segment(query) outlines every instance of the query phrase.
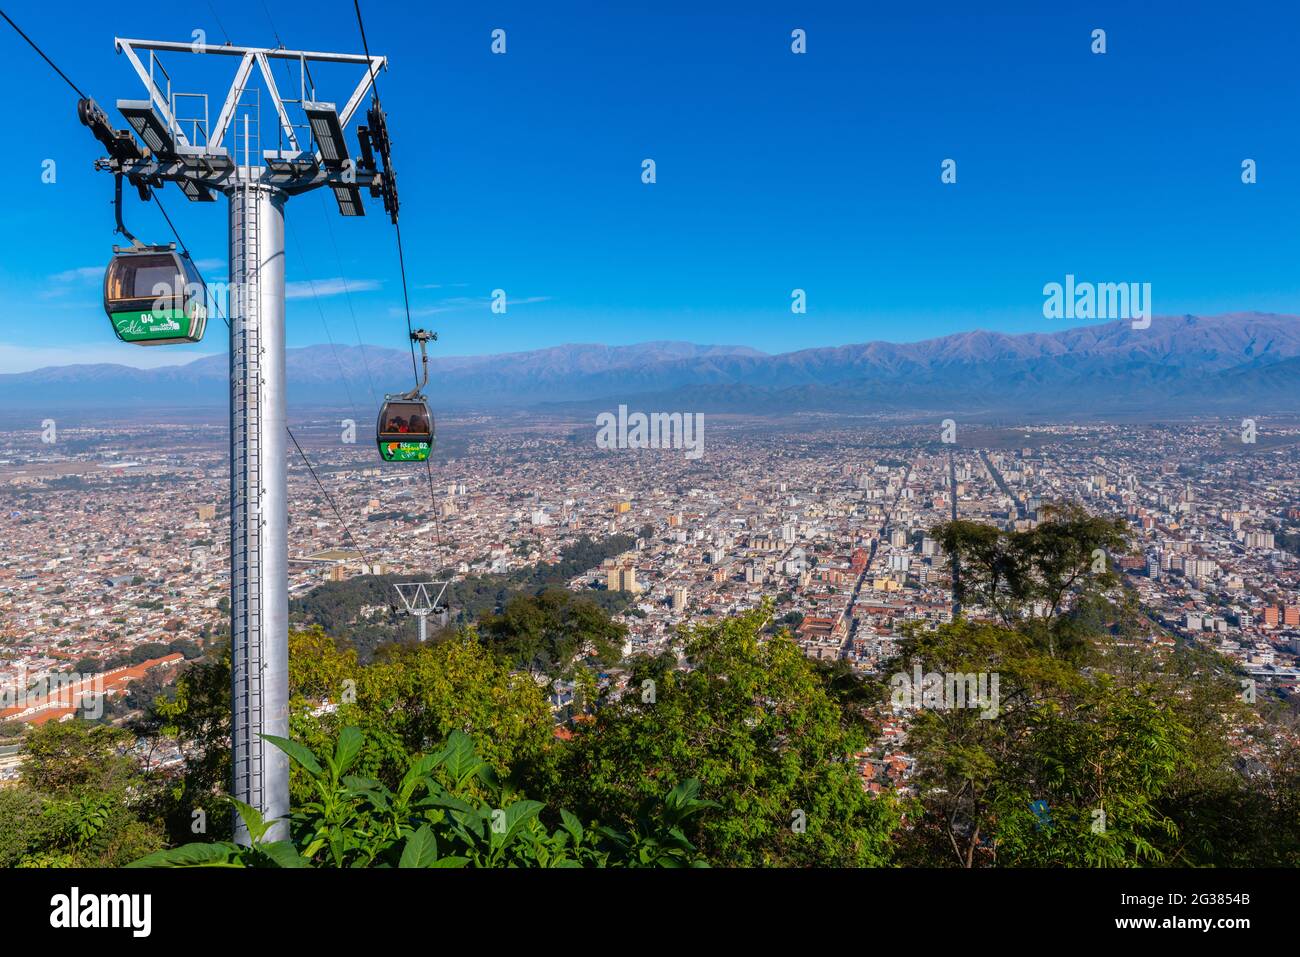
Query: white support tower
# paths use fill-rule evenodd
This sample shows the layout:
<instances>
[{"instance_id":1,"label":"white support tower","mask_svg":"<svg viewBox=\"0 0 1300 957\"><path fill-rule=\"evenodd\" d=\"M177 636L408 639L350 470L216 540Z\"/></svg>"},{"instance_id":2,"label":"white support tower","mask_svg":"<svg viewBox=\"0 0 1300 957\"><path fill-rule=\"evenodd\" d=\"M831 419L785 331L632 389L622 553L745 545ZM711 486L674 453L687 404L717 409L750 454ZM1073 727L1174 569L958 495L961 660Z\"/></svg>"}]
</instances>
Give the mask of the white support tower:
<instances>
[{"instance_id":1,"label":"white support tower","mask_svg":"<svg viewBox=\"0 0 1300 957\"><path fill-rule=\"evenodd\" d=\"M439 582L416 582L395 584L394 586L408 613L416 617L418 626L418 640L423 644L427 639L427 619L430 614L435 612L440 615L442 623L446 622L447 610L440 603L449 581ZM430 597L434 588L439 588L435 597Z\"/></svg>"},{"instance_id":2,"label":"white support tower","mask_svg":"<svg viewBox=\"0 0 1300 957\"><path fill-rule=\"evenodd\" d=\"M252 168L239 166L240 183L230 192L230 262L232 295L230 301L231 432L231 582L233 794L271 818L288 815L288 760L285 754L259 737L262 733L288 737L287 474L284 325L284 196L256 183Z\"/></svg>"},{"instance_id":3,"label":"white support tower","mask_svg":"<svg viewBox=\"0 0 1300 957\"><path fill-rule=\"evenodd\" d=\"M288 736L287 453L286 447L284 209L288 197L327 185L344 216L365 215L359 190L366 187L396 222L398 204L383 113L375 99L359 134L360 158L350 158L344 131L386 65L385 57L116 38L114 47L126 57L145 87L145 100L119 100L117 106L134 133L112 129L104 112L90 99L79 102L78 115L110 153L95 166L133 184L144 199L168 182L176 183L191 202L212 202L222 192L229 200L230 441L232 702L232 795L276 821L266 840L288 837L288 758L261 735ZM238 66L215 123L210 125L206 94L176 92L158 54L174 54L179 62L200 53L238 58ZM342 110L317 99L310 63L356 64L364 71ZM278 90L270 63L280 59L297 68L297 98L284 99ZM276 126L277 150L261 150L261 105L269 100ZM248 831L236 815L235 840L248 844ZM260 87L247 89L255 67L260 72ZM305 122L293 123L289 107L303 115ZM233 128L234 149L222 144ZM256 103L246 102L245 92L256 94Z\"/></svg>"}]
</instances>

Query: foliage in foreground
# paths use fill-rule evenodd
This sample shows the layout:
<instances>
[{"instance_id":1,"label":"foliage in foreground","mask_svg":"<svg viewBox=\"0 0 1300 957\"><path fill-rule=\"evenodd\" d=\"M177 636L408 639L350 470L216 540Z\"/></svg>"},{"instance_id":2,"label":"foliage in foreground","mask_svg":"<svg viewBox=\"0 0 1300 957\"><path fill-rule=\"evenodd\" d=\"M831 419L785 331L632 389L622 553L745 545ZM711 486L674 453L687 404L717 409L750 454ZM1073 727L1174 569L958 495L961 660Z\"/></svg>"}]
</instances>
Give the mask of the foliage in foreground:
<instances>
[{"instance_id":1,"label":"foliage in foreground","mask_svg":"<svg viewBox=\"0 0 1300 957\"><path fill-rule=\"evenodd\" d=\"M623 830L593 824L585 827L574 814L561 809L559 826L550 830L541 818L544 804L508 793L465 733L454 731L440 752L414 758L396 790L375 779L350 774L365 744L361 730L347 726L323 758L297 742L267 735L309 778L314 796L290 815L290 840L266 841L272 822L264 821L256 809L230 798L250 833L251 847L226 842L196 843L153 853L129 865L139 867L443 867L665 867L708 866L681 830L685 820L714 804L698 798L699 784L694 778L672 788L663 799L646 802L634 828Z\"/></svg>"},{"instance_id":2,"label":"foliage in foreground","mask_svg":"<svg viewBox=\"0 0 1300 957\"><path fill-rule=\"evenodd\" d=\"M871 797L864 788L853 756L869 745L872 727L860 704L837 689L835 672L815 667L787 632L764 638L763 629L772 616L770 604L749 613L690 628L683 633L683 651L693 667L684 672L663 659L641 660L633 670L630 693L605 703L590 720L579 723L572 742L562 752L548 792L588 813L631 818L642 802L688 774L698 776L709 795L720 801L719 809L692 822L689 834L713 864L729 866L880 866L888 863L890 839L899 822L899 810L891 799Z\"/></svg>"},{"instance_id":3,"label":"foliage in foreground","mask_svg":"<svg viewBox=\"0 0 1300 957\"><path fill-rule=\"evenodd\" d=\"M118 867L163 845L162 830L144 815L151 784L129 751L134 736L120 729L81 721L51 722L29 729L23 744L29 757L22 766L22 779L17 786L0 788L0 867Z\"/></svg>"}]
</instances>

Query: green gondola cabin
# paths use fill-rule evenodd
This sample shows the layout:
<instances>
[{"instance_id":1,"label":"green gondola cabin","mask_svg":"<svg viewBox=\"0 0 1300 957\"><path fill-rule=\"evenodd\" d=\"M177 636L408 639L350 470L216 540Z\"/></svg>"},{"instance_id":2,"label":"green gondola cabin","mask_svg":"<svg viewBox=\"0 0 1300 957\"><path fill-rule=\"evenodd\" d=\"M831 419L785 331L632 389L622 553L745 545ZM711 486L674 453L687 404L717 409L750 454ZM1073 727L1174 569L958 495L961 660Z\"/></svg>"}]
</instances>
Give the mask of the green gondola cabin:
<instances>
[{"instance_id":1,"label":"green gondola cabin","mask_svg":"<svg viewBox=\"0 0 1300 957\"><path fill-rule=\"evenodd\" d=\"M191 261L175 251L174 245L122 250L114 248L114 256L106 272L104 284L104 307L118 338L122 341L146 346L198 342L202 340L207 318L207 312L201 279Z\"/></svg>"}]
</instances>

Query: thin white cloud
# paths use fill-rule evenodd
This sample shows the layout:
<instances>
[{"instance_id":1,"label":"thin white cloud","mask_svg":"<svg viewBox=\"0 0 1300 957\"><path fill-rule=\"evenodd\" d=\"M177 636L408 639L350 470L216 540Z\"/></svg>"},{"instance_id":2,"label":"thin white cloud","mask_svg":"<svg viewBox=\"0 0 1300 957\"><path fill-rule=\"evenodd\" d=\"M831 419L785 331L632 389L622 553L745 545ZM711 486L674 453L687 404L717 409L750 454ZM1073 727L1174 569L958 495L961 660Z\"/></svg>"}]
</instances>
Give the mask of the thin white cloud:
<instances>
[{"instance_id":1,"label":"thin white cloud","mask_svg":"<svg viewBox=\"0 0 1300 957\"><path fill-rule=\"evenodd\" d=\"M73 268L50 275L36 295L40 300L56 300L65 301L69 295L84 295L88 287L102 281L105 269L104 265L96 265Z\"/></svg>"},{"instance_id":2,"label":"thin white cloud","mask_svg":"<svg viewBox=\"0 0 1300 957\"><path fill-rule=\"evenodd\" d=\"M287 300L331 296L359 292L372 291L380 288L381 284L378 280L364 279L349 279L340 277L287 282L285 295Z\"/></svg>"},{"instance_id":3,"label":"thin white cloud","mask_svg":"<svg viewBox=\"0 0 1300 957\"><path fill-rule=\"evenodd\" d=\"M95 265L74 268L57 273L50 277L51 281L61 283L83 282L92 279L102 279L105 269L105 265Z\"/></svg>"},{"instance_id":4,"label":"thin white cloud","mask_svg":"<svg viewBox=\"0 0 1300 957\"><path fill-rule=\"evenodd\" d=\"M471 297L459 296L441 300L435 305L417 308L411 311L412 317L421 317L451 312L462 312L472 309L490 308L492 301L491 297ZM507 295L506 303L507 308L549 301L553 298L549 296L535 296L512 298ZM396 316L405 315L404 310L392 307L389 314Z\"/></svg>"}]
</instances>

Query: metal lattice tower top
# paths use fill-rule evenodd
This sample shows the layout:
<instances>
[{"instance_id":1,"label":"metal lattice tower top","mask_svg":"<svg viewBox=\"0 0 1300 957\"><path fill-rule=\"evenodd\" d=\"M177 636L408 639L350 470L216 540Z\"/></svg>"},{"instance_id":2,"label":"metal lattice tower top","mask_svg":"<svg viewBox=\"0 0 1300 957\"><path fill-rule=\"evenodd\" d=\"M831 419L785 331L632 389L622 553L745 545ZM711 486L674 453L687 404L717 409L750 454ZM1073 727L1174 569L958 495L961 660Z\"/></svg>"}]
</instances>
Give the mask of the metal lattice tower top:
<instances>
[{"instance_id":1,"label":"metal lattice tower top","mask_svg":"<svg viewBox=\"0 0 1300 957\"><path fill-rule=\"evenodd\" d=\"M109 157L98 162L98 167L124 176L139 189L175 182L192 202L211 202L214 192L230 192L242 181L252 181L290 196L326 185L332 190L343 216L365 215L359 190L365 186L375 198L382 196L389 213L396 217L396 189L390 161L385 117L376 104L367 114L369 126L360 128L360 156L352 158L343 132L373 88L376 73L387 68L387 57L115 38L115 48L126 56L146 89L147 99L118 99L117 107L146 148L141 151L129 137L116 136L96 106L100 123L88 123L109 149ZM175 91L158 53L207 54L239 58L239 62L217 118L210 126L205 94ZM265 96L279 126L278 149L253 150L247 136L233 149L226 146L228 134L238 141L241 129L231 130L254 68L259 70L262 84L257 97ZM318 100L310 68L313 63L356 64L365 70L340 111L334 103ZM298 96L286 98L281 93L270 64L275 59L298 65ZM180 104L190 98L202 99L202 116L180 116ZM293 123L288 106L300 109L306 122Z\"/></svg>"},{"instance_id":2,"label":"metal lattice tower top","mask_svg":"<svg viewBox=\"0 0 1300 957\"><path fill-rule=\"evenodd\" d=\"M419 642L424 642L427 637L427 617L434 612L445 614L446 608L440 604L449 582L440 580L439 582L422 582L396 583L394 587L403 603L407 612L417 618ZM435 596L431 597L433 588L439 588Z\"/></svg>"}]
</instances>

